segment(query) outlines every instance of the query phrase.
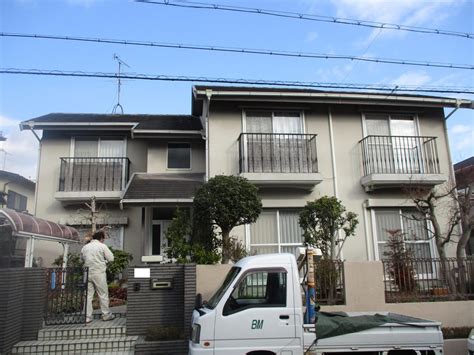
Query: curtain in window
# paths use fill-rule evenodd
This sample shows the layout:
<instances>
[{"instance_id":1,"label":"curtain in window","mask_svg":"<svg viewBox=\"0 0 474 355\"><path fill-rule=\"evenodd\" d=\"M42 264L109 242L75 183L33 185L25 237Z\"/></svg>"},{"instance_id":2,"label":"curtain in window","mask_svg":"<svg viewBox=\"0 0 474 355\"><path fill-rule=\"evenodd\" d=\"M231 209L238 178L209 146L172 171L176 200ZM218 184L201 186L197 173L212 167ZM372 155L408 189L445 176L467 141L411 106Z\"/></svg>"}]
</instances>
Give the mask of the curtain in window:
<instances>
[{"instance_id":1,"label":"curtain in window","mask_svg":"<svg viewBox=\"0 0 474 355\"><path fill-rule=\"evenodd\" d=\"M115 140L101 139L100 144L99 157L123 157L124 155L123 149L124 147L124 141L122 140Z\"/></svg>"},{"instance_id":2,"label":"curtain in window","mask_svg":"<svg viewBox=\"0 0 474 355\"><path fill-rule=\"evenodd\" d=\"M276 211L263 211L260 215L258 219L255 223L251 224L250 229L252 240L251 244L277 244L278 242L277 228Z\"/></svg>"},{"instance_id":3,"label":"curtain in window","mask_svg":"<svg viewBox=\"0 0 474 355\"><path fill-rule=\"evenodd\" d=\"M98 155L98 140L96 139L89 139L77 138L75 139L74 150L74 157L97 157Z\"/></svg>"},{"instance_id":4,"label":"curtain in window","mask_svg":"<svg viewBox=\"0 0 474 355\"><path fill-rule=\"evenodd\" d=\"M302 244L303 240L302 236L303 232L298 223L299 217L299 213L296 211L286 211L282 210L279 212L280 232L281 235L280 242L284 244L287 243L293 243Z\"/></svg>"},{"instance_id":5,"label":"curtain in window","mask_svg":"<svg viewBox=\"0 0 474 355\"><path fill-rule=\"evenodd\" d=\"M273 133L292 134L299 134L303 133L302 117L299 112L274 112L273 123Z\"/></svg>"}]
</instances>

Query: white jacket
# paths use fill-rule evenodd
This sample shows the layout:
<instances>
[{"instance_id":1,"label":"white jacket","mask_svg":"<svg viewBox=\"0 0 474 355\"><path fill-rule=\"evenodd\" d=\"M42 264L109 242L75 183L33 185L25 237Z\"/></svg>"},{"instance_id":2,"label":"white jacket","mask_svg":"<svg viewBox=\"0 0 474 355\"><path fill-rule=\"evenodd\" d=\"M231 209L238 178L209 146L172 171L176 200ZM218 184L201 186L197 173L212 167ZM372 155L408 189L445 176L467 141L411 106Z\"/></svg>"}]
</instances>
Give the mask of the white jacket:
<instances>
[{"instance_id":1,"label":"white jacket","mask_svg":"<svg viewBox=\"0 0 474 355\"><path fill-rule=\"evenodd\" d=\"M81 256L84 261L84 266L89 268L89 273L98 273L105 272L107 262L112 262L114 259L113 253L110 250L105 244L97 240L92 240L82 248L81 252Z\"/></svg>"}]
</instances>

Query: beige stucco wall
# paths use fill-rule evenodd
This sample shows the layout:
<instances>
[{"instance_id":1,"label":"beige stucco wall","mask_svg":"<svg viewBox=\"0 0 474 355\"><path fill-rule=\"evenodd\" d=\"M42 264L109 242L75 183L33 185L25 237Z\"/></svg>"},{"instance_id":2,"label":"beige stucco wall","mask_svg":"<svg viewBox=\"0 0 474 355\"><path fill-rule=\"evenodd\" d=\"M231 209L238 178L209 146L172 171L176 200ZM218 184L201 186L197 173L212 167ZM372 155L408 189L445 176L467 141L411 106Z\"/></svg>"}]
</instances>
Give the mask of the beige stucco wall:
<instances>
[{"instance_id":1,"label":"beige stucco wall","mask_svg":"<svg viewBox=\"0 0 474 355\"><path fill-rule=\"evenodd\" d=\"M427 302L411 303L385 303L385 299L382 262L344 262L346 305L338 306L322 306L321 310L331 312L335 311L358 312L366 311L393 312L442 322L443 327L474 327L474 301ZM203 300L208 300L222 283L231 265L197 265L197 293L203 294Z\"/></svg>"},{"instance_id":2,"label":"beige stucco wall","mask_svg":"<svg viewBox=\"0 0 474 355\"><path fill-rule=\"evenodd\" d=\"M152 173L205 173L205 145L203 139L188 139L183 138L179 139L170 139L148 140L147 165L147 172ZM169 142L190 143L191 145L191 169L167 169L167 146Z\"/></svg>"},{"instance_id":3,"label":"beige stucco wall","mask_svg":"<svg viewBox=\"0 0 474 355\"><path fill-rule=\"evenodd\" d=\"M10 190L27 197L27 210L29 214L34 214L35 189L20 183L11 181L0 176L0 190L6 193Z\"/></svg>"},{"instance_id":4,"label":"beige stucco wall","mask_svg":"<svg viewBox=\"0 0 474 355\"><path fill-rule=\"evenodd\" d=\"M305 134L317 134L317 145L318 169L323 178L322 182L314 187L312 191L290 188L261 188L259 192L264 208L293 207L303 207L307 201L313 200L325 195L334 196L337 187L337 196L349 211L355 212L359 217L359 224L356 230L356 235L347 240L342 255L344 259L354 261L373 260L375 254L370 209L365 207L366 200L371 199L374 205L384 205L392 207L405 206L409 203L407 196L400 190L380 190L372 192L366 192L359 182L362 176L362 162L359 142L364 136L362 113L365 109L354 105L336 105L331 107L334 143L335 167L335 177L333 173L333 164L331 156L328 105L320 105L303 104L303 106L294 105L295 110L303 110L305 119ZM211 111L209 117L209 148L210 152L209 167L210 177L221 174L238 174L238 138L243 129L243 120L242 107L236 103L215 101L211 105ZM451 169L448 154L442 109L423 109L418 110L420 135L438 137L437 143L440 162L441 173L448 177ZM278 109L280 104L259 103L266 109ZM245 240L245 231L241 228L237 233L241 239ZM440 213L441 224L445 225L447 216ZM391 107L377 107L378 110L395 110ZM291 109L291 104L286 104L284 109ZM448 247L451 256L454 248Z\"/></svg>"}]
</instances>

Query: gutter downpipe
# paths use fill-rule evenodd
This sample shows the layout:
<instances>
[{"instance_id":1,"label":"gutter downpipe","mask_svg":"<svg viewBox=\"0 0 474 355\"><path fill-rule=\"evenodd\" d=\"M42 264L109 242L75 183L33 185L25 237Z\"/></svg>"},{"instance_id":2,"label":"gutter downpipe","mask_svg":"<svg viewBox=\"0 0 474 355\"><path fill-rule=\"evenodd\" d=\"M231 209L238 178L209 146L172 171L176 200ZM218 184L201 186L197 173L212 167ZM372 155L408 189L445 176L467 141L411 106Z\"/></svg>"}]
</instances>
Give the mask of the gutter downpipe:
<instances>
[{"instance_id":1,"label":"gutter downpipe","mask_svg":"<svg viewBox=\"0 0 474 355\"><path fill-rule=\"evenodd\" d=\"M445 137L447 145L448 159L449 166L450 176L451 181L455 184L455 179L454 168L451 153L451 151L449 139L447 127L446 123L449 117L450 117L460 108L461 102L458 100L456 100L456 106L445 118L444 123L443 121L444 131Z\"/></svg>"},{"instance_id":2,"label":"gutter downpipe","mask_svg":"<svg viewBox=\"0 0 474 355\"><path fill-rule=\"evenodd\" d=\"M38 146L38 162L35 187L35 199L33 215L36 216L37 206L38 201L39 181L40 168L41 158L41 140L31 125L28 125L30 131L31 131L38 141L39 145ZM20 125L20 129L21 131L21 127Z\"/></svg>"},{"instance_id":3,"label":"gutter downpipe","mask_svg":"<svg viewBox=\"0 0 474 355\"><path fill-rule=\"evenodd\" d=\"M329 132L330 144L332 169L333 181L334 196L338 199L339 199L337 179L337 171L335 155L334 136L332 118L331 106L328 106L328 118ZM338 235L338 239L341 239L341 232L339 229L337 233ZM342 259L342 250L341 250L335 254L339 254Z\"/></svg>"},{"instance_id":4,"label":"gutter downpipe","mask_svg":"<svg viewBox=\"0 0 474 355\"><path fill-rule=\"evenodd\" d=\"M337 179L337 171L335 155L334 138L333 133L332 114L331 110L331 106L328 106L328 117L329 133L330 143L331 155L332 171L333 177L333 181L334 197L339 198L338 194Z\"/></svg>"},{"instance_id":5,"label":"gutter downpipe","mask_svg":"<svg viewBox=\"0 0 474 355\"><path fill-rule=\"evenodd\" d=\"M205 179L206 183L209 179L210 175L210 166L209 145L209 117L211 100L212 94L212 90L206 90L206 98L204 110L203 114L205 122L205 134L204 138L206 142L205 143L206 172L205 177Z\"/></svg>"}]
</instances>

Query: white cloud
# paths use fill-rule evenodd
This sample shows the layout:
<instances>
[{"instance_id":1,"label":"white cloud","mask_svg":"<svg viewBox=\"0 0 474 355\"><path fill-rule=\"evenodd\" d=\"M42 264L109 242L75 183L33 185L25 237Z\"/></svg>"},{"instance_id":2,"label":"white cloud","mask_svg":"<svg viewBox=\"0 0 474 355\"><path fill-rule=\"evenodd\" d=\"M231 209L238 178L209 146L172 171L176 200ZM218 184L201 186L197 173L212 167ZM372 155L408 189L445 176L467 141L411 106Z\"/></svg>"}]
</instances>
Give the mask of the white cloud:
<instances>
[{"instance_id":1,"label":"white cloud","mask_svg":"<svg viewBox=\"0 0 474 355\"><path fill-rule=\"evenodd\" d=\"M0 168L17 173L28 178L36 179L36 169L38 157L38 142L31 132L23 131L22 133L19 128L19 121L4 116L0 116L0 127L2 127L2 131L7 140L0 145Z\"/></svg>"},{"instance_id":2,"label":"white cloud","mask_svg":"<svg viewBox=\"0 0 474 355\"><path fill-rule=\"evenodd\" d=\"M463 134L468 132L472 132L473 130L473 128L462 124L457 124L452 127L451 132L454 134Z\"/></svg>"},{"instance_id":3,"label":"white cloud","mask_svg":"<svg viewBox=\"0 0 474 355\"><path fill-rule=\"evenodd\" d=\"M336 65L331 67L327 69L318 69L316 73L317 75L317 81L337 82L345 79L352 70L354 65L352 64L347 64L345 65Z\"/></svg>"},{"instance_id":4,"label":"white cloud","mask_svg":"<svg viewBox=\"0 0 474 355\"><path fill-rule=\"evenodd\" d=\"M391 81L391 84L393 85L406 86L404 85L417 86L421 86L431 81L431 77L427 74L425 72L413 71L409 71L402 74L397 78Z\"/></svg>"},{"instance_id":5,"label":"white cloud","mask_svg":"<svg viewBox=\"0 0 474 355\"><path fill-rule=\"evenodd\" d=\"M426 1L402 0L331 0L336 10L336 16L339 17L356 19L386 23L402 24L408 26L425 26L434 27L452 14L456 7L463 4L466 0L446 0ZM380 33L380 37L401 37L407 34L406 32L393 30L384 30ZM358 47L366 47L379 33L379 29L374 29L366 39L357 44ZM315 0L307 0L314 4Z\"/></svg>"}]
</instances>

